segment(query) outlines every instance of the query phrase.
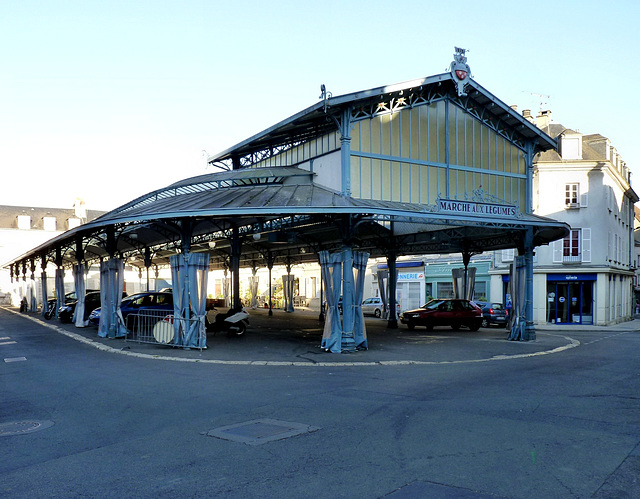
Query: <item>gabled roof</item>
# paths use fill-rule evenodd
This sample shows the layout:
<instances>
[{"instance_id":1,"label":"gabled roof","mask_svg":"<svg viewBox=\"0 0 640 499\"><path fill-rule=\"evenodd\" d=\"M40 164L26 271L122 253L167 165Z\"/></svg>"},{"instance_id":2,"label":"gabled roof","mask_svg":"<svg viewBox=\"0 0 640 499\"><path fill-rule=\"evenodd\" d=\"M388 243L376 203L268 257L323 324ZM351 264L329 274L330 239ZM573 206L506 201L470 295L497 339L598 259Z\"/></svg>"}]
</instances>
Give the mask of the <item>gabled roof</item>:
<instances>
[{"instance_id":1,"label":"gabled roof","mask_svg":"<svg viewBox=\"0 0 640 499\"><path fill-rule=\"evenodd\" d=\"M84 259L94 261L114 254L124 256L153 252L153 263L163 263L179 249L184 234L190 234L190 251L206 251L213 255L212 265L224 265L230 255L231 233L242 236L242 264L251 266L269 254L290 261L316 261L319 248L342 248L348 233L349 242L376 256L383 255L395 235L401 254L472 252L513 247L521 242L525 231L533 228L535 245L545 244L568 233L568 224L532 215L523 215L505 220L485 215L453 215L425 205L353 198L314 183L314 173L297 167L259 168L240 168L313 137L336 131L343 114L350 113L350 120L359 120L445 99L458 106L519 147L532 143L535 151L556 148L556 142L478 84L470 79L465 96L459 97L449 73L423 79L330 98L304 110L223 152L209 158L209 162L228 170L185 179L140 197L86 224L62 234L9 263L15 263L44 254L51 260L57 247L65 266L75 262L76 246L81 242Z\"/></svg>"},{"instance_id":2,"label":"gabled roof","mask_svg":"<svg viewBox=\"0 0 640 499\"><path fill-rule=\"evenodd\" d=\"M275 148L293 144L337 130L336 122L328 116L339 118L345 110L350 111L352 121L376 115L394 112L420 104L434 101L446 97L513 142L522 144L527 141L535 141L538 150L556 149L558 143L471 78L466 89L467 95L463 97L458 96L451 75L446 73L417 80L365 90L328 98L326 102L321 101L223 151L208 158L209 163L231 169L234 157L240 164L235 167L248 165L250 161L241 162L243 158L249 158L256 154L260 158Z\"/></svg>"}]
</instances>

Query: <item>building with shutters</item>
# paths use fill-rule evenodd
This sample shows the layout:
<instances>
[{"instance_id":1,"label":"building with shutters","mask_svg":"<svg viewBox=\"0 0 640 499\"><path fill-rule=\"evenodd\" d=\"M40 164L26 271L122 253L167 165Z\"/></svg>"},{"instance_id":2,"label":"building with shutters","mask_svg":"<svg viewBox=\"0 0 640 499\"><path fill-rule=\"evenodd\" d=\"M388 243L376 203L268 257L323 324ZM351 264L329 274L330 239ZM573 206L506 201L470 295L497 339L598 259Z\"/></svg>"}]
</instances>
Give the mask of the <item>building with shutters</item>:
<instances>
[{"instance_id":1,"label":"building with shutters","mask_svg":"<svg viewBox=\"0 0 640 499\"><path fill-rule=\"evenodd\" d=\"M597 134L583 134L552 122L550 111L542 111L535 119L536 126L558 141L558 150L548 150L537 155L534 161L534 176L533 185L534 213L566 222L571 228L569 235L546 246L537 247L534 259L534 323L610 325L631 319L635 311L634 282L636 263L634 244L634 205L639 198L632 188L629 169L607 137ZM492 282L493 295L508 298L508 273L505 266L513 261L514 250L504 250L496 253L497 274ZM522 116L534 122L527 110Z\"/></svg>"}]
</instances>

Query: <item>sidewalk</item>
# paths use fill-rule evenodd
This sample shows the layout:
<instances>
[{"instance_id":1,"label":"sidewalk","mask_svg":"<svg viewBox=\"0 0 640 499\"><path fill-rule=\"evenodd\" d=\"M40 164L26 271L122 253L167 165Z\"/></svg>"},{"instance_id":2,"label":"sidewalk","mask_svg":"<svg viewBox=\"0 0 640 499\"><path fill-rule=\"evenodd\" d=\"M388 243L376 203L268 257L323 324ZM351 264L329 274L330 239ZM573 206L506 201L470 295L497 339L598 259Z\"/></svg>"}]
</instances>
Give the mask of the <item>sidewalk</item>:
<instances>
[{"instance_id":1,"label":"sidewalk","mask_svg":"<svg viewBox=\"0 0 640 499\"><path fill-rule=\"evenodd\" d=\"M636 315L633 320L616 324L606 326L588 325L574 324L576 325L569 325L543 324L535 326L536 331L554 331L558 332L585 331L640 331L640 316Z\"/></svg>"}]
</instances>

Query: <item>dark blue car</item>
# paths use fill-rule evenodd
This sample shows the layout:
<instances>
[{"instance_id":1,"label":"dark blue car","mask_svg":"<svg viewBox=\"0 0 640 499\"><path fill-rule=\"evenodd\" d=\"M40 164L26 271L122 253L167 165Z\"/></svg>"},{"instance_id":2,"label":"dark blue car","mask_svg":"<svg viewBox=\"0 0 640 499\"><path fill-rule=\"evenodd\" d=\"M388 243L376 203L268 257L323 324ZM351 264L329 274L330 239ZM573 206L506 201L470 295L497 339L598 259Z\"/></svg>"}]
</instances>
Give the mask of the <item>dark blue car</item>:
<instances>
[{"instance_id":1,"label":"dark blue car","mask_svg":"<svg viewBox=\"0 0 640 499\"><path fill-rule=\"evenodd\" d=\"M505 326L508 321L508 313L503 304L490 302L479 306L481 307L483 315L482 327L489 327L492 325Z\"/></svg>"},{"instance_id":2,"label":"dark blue car","mask_svg":"<svg viewBox=\"0 0 640 499\"><path fill-rule=\"evenodd\" d=\"M124 298L121 303L121 312L126 325L130 324L127 319L129 315L150 312L157 312L160 316L164 311L168 314L173 314L173 297L172 293L160 292L142 292ZM89 322L94 325L99 325L101 309L97 308L89 315Z\"/></svg>"}]
</instances>

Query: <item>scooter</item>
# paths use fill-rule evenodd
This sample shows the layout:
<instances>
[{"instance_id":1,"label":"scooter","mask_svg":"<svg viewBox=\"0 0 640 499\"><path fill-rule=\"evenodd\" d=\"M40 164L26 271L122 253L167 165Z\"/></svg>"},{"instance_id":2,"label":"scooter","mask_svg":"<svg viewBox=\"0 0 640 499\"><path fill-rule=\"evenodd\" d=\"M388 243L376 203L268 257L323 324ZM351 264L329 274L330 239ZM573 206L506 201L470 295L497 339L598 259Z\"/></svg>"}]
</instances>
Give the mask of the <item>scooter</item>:
<instances>
[{"instance_id":1,"label":"scooter","mask_svg":"<svg viewBox=\"0 0 640 499\"><path fill-rule=\"evenodd\" d=\"M47 305L47 310L45 311L44 318L48 320L55 316L55 308L57 304L57 300L48 300Z\"/></svg>"},{"instance_id":2,"label":"scooter","mask_svg":"<svg viewBox=\"0 0 640 499\"><path fill-rule=\"evenodd\" d=\"M213 332L214 334L218 332L226 331L228 336L240 337L244 335L249 324L249 314L243 309L231 309L227 312L217 312L212 323L207 318L206 325L207 332ZM214 307L212 310L216 310Z\"/></svg>"}]
</instances>

